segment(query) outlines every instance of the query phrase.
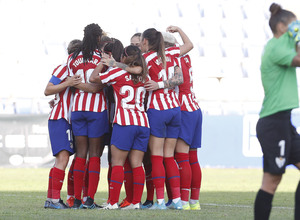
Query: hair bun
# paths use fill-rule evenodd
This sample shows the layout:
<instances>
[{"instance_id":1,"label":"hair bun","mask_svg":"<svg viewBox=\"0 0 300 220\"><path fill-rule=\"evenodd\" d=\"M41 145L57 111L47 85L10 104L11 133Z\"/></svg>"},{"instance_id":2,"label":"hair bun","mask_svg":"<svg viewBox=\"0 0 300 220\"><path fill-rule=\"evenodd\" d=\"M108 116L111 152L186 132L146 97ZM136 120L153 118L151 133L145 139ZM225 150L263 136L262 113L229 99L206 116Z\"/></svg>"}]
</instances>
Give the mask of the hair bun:
<instances>
[{"instance_id":1,"label":"hair bun","mask_svg":"<svg viewBox=\"0 0 300 220\"><path fill-rule=\"evenodd\" d=\"M271 11L271 16L275 15L276 14L281 10L282 10L281 6L280 5L276 3L272 3L269 9L270 13Z\"/></svg>"}]
</instances>

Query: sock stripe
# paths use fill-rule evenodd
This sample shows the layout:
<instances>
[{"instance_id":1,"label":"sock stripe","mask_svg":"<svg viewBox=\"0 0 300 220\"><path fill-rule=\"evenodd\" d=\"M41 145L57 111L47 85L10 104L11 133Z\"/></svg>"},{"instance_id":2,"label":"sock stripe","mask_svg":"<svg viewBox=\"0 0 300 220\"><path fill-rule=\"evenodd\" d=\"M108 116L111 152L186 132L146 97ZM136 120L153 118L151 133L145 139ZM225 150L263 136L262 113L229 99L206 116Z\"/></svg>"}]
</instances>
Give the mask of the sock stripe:
<instances>
[{"instance_id":1,"label":"sock stripe","mask_svg":"<svg viewBox=\"0 0 300 220\"><path fill-rule=\"evenodd\" d=\"M157 177L152 177L152 180L161 178L164 179L165 179L165 176L159 176Z\"/></svg>"},{"instance_id":2,"label":"sock stripe","mask_svg":"<svg viewBox=\"0 0 300 220\"><path fill-rule=\"evenodd\" d=\"M173 177L169 177L168 180L175 178L180 178L180 176L171 176Z\"/></svg>"},{"instance_id":3,"label":"sock stripe","mask_svg":"<svg viewBox=\"0 0 300 220\"><path fill-rule=\"evenodd\" d=\"M184 162L189 162L189 160L184 160L180 161L177 161L178 164Z\"/></svg>"},{"instance_id":4,"label":"sock stripe","mask_svg":"<svg viewBox=\"0 0 300 220\"><path fill-rule=\"evenodd\" d=\"M75 169L72 171L80 172L84 173L86 171L80 170L75 170Z\"/></svg>"},{"instance_id":5,"label":"sock stripe","mask_svg":"<svg viewBox=\"0 0 300 220\"><path fill-rule=\"evenodd\" d=\"M93 173L100 174L100 172L96 171L89 171L89 173Z\"/></svg>"},{"instance_id":6,"label":"sock stripe","mask_svg":"<svg viewBox=\"0 0 300 220\"><path fill-rule=\"evenodd\" d=\"M118 183L118 184L122 185L124 183L113 180L110 180L110 182Z\"/></svg>"},{"instance_id":7,"label":"sock stripe","mask_svg":"<svg viewBox=\"0 0 300 220\"><path fill-rule=\"evenodd\" d=\"M144 185L143 183L135 183L135 181L133 184L145 186Z\"/></svg>"},{"instance_id":8,"label":"sock stripe","mask_svg":"<svg viewBox=\"0 0 300 220\"><path fill-rule=\"evenodd\" d=\"M198 163L198 161L191 163L189 164L192 165Z\"/></svg>"}]
</instances>

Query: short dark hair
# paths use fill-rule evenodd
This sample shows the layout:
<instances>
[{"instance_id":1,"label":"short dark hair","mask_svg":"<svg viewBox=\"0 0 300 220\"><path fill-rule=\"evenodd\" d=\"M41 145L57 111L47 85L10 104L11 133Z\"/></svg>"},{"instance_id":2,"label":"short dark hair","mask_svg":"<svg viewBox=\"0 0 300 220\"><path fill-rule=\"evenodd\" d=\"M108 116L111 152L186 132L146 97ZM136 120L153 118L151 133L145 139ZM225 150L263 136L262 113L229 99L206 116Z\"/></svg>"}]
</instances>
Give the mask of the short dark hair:
<instances>
[{"instance_id":1,"label":"short dark hair","mask_svg":"<svg viewBox=\"0 0 300 220\"><path fill-rule=\"evenodd\" d=\"M141 33L137 32L139 33L135 33L131 38L131 39L135 37L141 37Z\"/></svg>"},{"instance_id":2,"label":"short dark hair","mask_svg":"<svg viewBox=\"0 0 300 220\"><path fill-rule=\"evenodd\" d=\"M275 33L277 32L276 28L278 23L282 22L283 23L286 25L288 25L289 20L296 17L294 13L290 11L282 9L282 8L279 4L275 3L272 3L269 9L270 13L271 11L271 16L269 20L269 25L273 33Z\"/></svg>"},{"instance_id":3,"label":"short dark hair","mask_svg":"<svg viewBox=\"0 0 300 220\"><path fill-rule=\"evenodd\" d=\"M67 50L69 55L73 53L79 48L80 48L80 47L82 43L82 41L78 39L75 39L71 41L68 45Z\"/></svg>"}]
</instances>

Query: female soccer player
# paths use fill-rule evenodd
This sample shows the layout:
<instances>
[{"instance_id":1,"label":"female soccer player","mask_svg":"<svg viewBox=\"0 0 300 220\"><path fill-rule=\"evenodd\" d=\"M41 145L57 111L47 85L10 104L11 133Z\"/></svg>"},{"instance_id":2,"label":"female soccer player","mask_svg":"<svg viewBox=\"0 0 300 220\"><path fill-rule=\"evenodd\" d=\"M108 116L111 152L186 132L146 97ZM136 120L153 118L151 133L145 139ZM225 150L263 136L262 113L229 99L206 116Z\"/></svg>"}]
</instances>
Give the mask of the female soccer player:
<instances>
[{"instance_id":1,"label":"female soccer player","mask_svg":"<svg viewBox=\"0 0 300 220\"><path fill-rule=\"evenodd\" d=\"M63 209L68 208L60 198L60 194L65 174L65 170L69 160L69 156L74 153L71 127L70 122L70 110L73 100L73 95L70 87L78 85L82 82L79 76L68 77L66 64L62 65L59 65L53 72L51 79L47 85L44 93L47 96L55 94L55 97L49 117L48 124L50 140L53 154L56 157L54 167L50 169L49 178L47 199L44 208ZM68 46L68 54L73 53L80 46L81 42L80 40L72 40Z\"/></svg>"},{"instance_id":2,"label":"female soccer player","mask_svg":"<svg viewBox=\"0 0 300 220\"><path fill-rule=\"evenodd\" d=\"M296 16L292 12L282 9L280 5L273 3L270 7L271 16L269 21L269 25L273 33L273 38L266 44L262 58L261 65L261 77L265 95L262 107L256 129L258 138L263 152L263 170L264 172L261 187L257 194L254 206L254 215L256 220L261 219L268 219L271 211L273 196L281 180L287 164L293 164L300 170L300 137L295 128L291 122L291 110L299 106L297 81L296 74L296 67L300 67L300 52L299 43L300 37L299 30L300 26L296 27L296 23L292 22L296 20ZM300 181L295 194L295 219L300 219ZM287 32L290 26L291 37Z\"/></svg>"},{"instance_id":3,"label":"female soccer player","mask_svg":"<svg viewBox=\"0 0 300 220\"><path fill-rule=\"evenodd\" d=\"M202 112L196 100L193 90L193 82L191 60L188 54L186 54L175 60L177 64L182 70L184 82L179 87L179 99L181 111L181 124L179 137L176 144L175 152L175 158L178 164L180 172L180 178L181 198L184 211L185 210L200 210L199 198L199 194L201 183L201 170L197 156L197 148L201 148L202 124ZM176 41L175 37L169 33L165 33L164 36L166 47L172 47L175 45ZM191 189L191 198L189 202L189 193Z\"/></svg>"},{"instance_id":4,"label":"female soccer player","mask_svg":"<svg viewBox=\"0 0 300 220\"><path fill-rule=\"evenodd\" d=\"M148 118L144 108L144 100L146 92L144 87L144 83L147 77L147 68L141 52L139 48L135 46L129 46L124 49L122 56L122 63L132 67L137 66L141 67L143 71L138 75L134 75L127 72L120 68L116 68L110 69L105 73L99 75L103 67L102 63L99 64L90 77L90 82L109 84L113 85L116 104L116 106L111 144L111 152L112 170L110 184L110 202L104 209L117 209L120 191L124 178L124 172L123 167L126 159L129 153L129 159L133 172L133 198L131 204L123 209L139 209L144 186L145 175L142 164L144 153L146 151L150 133ZM115 60L107 60L108 63Z\"/></svg>"},{"instance_id":5,"label":"female soccer player","mask_svg":"<svg viewBox=\"0 0 300 220\"><path fill-rule=\"evenodd\" d=\"M102 138L104 134L108 132L108 122L105 99L103 91L93 93L87 92L77 89L75 95L73 108L71 117L73 133L74 133L77 150L76 154L76 158L74 166L74 186L75 200L72 208L76 209L83 208L87 208L92 209L96 207L94 203L94 196L97 190L99 180L100 166L100 156L103 149ZM84 30L84 36L81 47L70 56L68 60L68 70L70 76L76 75L81 77L83 83L89 83L89 77L96 66L100 63L101 55L98 49L102 34L102 30L98 24L93 23L86 26ZM88 180L89 184L88 189L88 198L83 205L81 201L81 194L86 161L87 157L87 153L89 153L89 159L88 172L89 170Z\"/></svg>"},{"instance_id":6,"label":"female soccer player","mask_svg":"<svg viewBox=\"0 0 300 220\"><path fill-rule=\"evenodd\" d=\"M140 40L141 36L141 33L135 33L131 38L130 40L130 44L136 46L140 48L140 44L141 38Z\"/></svg>"},{"instance_id":7,"label":"female soccer player","mask_svg":"<svg viewBox=\"0 0 300 220\"><path fill-rule=\"evenodd\" d=\"M170 26L167 30L181 32L184 37L184 45L181 47L168 48L165 52L164 40L162 34L152 27L143 32L141 40L141 50L145 52L144 56L148 67L151 80L146 83L145 88L150 91L149 94L147 108L151 132L149 143L151 153L152 173L152 178L156 191L157 202L150 209L166 209L164 198L164 188L165 176L169 179L173 200L172 204L169 208L182 209L180 194L180 180L178 167L174 159L174 152L177 139L179 134L181 113L177 97L173 88L183 82L181 69L175 65L175 58L189 51L193 46L188 37L178 27Z\"/></svg>"}]
</instances>

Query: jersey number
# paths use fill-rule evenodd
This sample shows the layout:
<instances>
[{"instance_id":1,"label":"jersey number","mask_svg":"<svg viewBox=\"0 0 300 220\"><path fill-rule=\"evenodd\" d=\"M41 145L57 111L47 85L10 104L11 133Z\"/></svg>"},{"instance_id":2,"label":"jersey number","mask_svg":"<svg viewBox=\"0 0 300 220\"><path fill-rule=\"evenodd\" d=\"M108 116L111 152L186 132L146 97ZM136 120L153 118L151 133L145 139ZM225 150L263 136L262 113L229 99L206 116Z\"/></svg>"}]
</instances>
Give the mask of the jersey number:
<instances>
[{"instance_id":1,"label":"jersey number","mask_svg":"<svg viewBox=\"0 0 300 220\"><path fill-rule=\"evenodd\" d=\"M128 85L124 85L126 86L122 86L120 90L120 94L125 95L127 92L127 97L126 97L121 100L121 104L124 109L133 109L137 108L140 111L144 111L144 106L142 102L140 101L144 100L146 91L144 87L139 87L136 89L136 93L134 92L134 88ZM132 102L133 98L135 100L135 104L127 104L131 102Z\"/></svg>"}]
</instances>

